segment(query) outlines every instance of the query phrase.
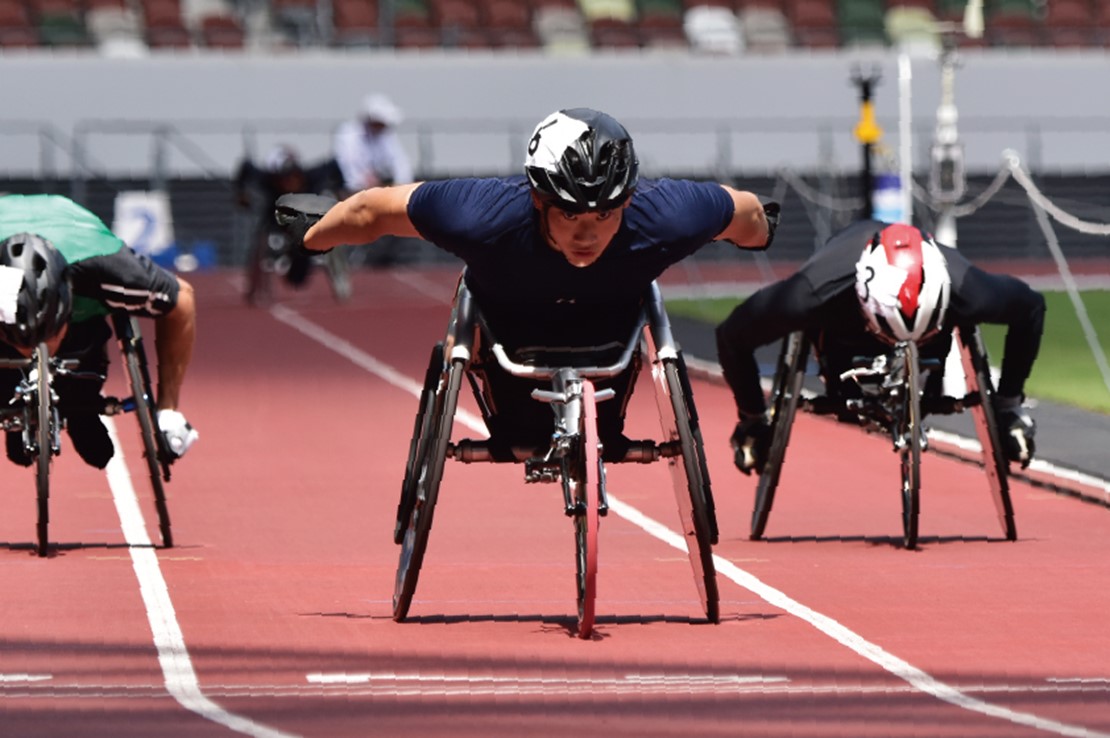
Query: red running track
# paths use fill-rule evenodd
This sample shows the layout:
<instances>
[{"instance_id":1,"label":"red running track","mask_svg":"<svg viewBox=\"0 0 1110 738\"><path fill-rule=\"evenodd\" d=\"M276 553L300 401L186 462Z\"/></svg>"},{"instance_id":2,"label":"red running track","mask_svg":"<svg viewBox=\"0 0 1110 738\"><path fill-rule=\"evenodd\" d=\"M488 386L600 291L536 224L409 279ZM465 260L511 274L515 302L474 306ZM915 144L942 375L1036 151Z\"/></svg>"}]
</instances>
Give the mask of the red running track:
<instances>
[{"instance_id":1,"label":"red running track","mask_svg":"<svg viewBox=\"0 0 1110 738\"><path fill-rule=\"evenodd\" d=\"M704 623L688 561L670 542L678 519L668 473L662 465L609 467L614 510L602 523L596 638L575 638L573 537L556 485L524 485L519 466L449 464L425 566L408 623L393 623L390 603L397 552L390 535L416 401L410 393L445 325L454 272L401 272L358 274L355 299L341 308L330 301L321 279L267 311L243 306L234 274L197 275L201 334L184 399L201 439L168 484L176 547L168 551L145 543L158 534L132 417L117 418L123 460L107 475L83 466L68 447L54 465L51 557L34 556L33 476L26 470L3 464L4 513L0 524L0 733L4 736L307 736L961 736L1110 736L1110 591L1110 510L1015 482L1018 542L1003 542L982 471L945 457L925 456L920 551L901 550L897 463L885 441L820 419L800 416L765 542L747 541L754 482L733 471L725 441L733 424L730 398L720 385L695 381L722 531L718 554L722 623ZM658 431L650 385L642 383L632 404L629 435L650 437ZM475 435L460 412L457 435Z\"/></svg>"}]
</instances>

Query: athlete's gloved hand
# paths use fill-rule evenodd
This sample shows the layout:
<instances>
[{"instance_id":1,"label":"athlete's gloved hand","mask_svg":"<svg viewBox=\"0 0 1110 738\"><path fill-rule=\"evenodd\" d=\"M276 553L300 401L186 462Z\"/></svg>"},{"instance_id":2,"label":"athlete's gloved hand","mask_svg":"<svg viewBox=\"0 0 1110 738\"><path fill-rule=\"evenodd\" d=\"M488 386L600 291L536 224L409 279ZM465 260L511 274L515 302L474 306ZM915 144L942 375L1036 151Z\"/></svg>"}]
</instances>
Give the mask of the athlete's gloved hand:
<instances>
[{"instance_id":1,"label":"athlete's gloved hand","mask_svg":"<svg viewBox=\"0 0 1110 738\"><path fill-rule=\"evenodd\" d=\"M292 238L295 248L310 253L323 253L325 252L308 251L304 246L304 237L307 232L337 201L331 197L312 194L298 193L281 195L275 203L275 222Z\"/></svg>"},{"instance_id":2,"label":"athlete's gloved hand","mask_svg":"<svg viewBox=\"0 0 1110 738\"><path fill-rule=\"evenodd\" d=\"M181 458L188 450L199 438L199 434L188 422L183 414L176 410L158 410L157 415L157 423L167 448L174 458Z\"/></svg>"},{"instance_id":3,"label":"athlete's gloved hand","mask_svg":"<svg viewBox=\"0 0 1110 738\"><path fill-rule=\"evenodd\" d=\"M1027 468L1035 453L1035 441L1036 425L1034 420L1022 405L1022 396L1008 397L996 396L994 402L994 411L1001 435L1003 447L1008 459L1020 463L1022 469Z\"/></svg>"},{"instance_id":4,"label":"athlete's gloved hand","mask_svg":"<svg viewBox=\"0 0 1110 738\"><path fill-rule=\"evenodd\" d=\"M761 196L757 196L763 208L768 225L768 239L761 249L766 249L770 247L773 241L776 230L780 220L780 215L781 207L779 202Z\"/></svg>"},{"instance_id":5,"label":"athlete's gloved hand","mask_svg":"<svg viewBox=\"0 0 1110 738\"><path fill-rule=\"evenodd\" d=\"M741 472L750 476L753 471L761 475L768 456L772 438L772 427L767 412L754 415L744 416L736 426L730 440L734 453L734 463Z\"/></svg>"}]
</instances>

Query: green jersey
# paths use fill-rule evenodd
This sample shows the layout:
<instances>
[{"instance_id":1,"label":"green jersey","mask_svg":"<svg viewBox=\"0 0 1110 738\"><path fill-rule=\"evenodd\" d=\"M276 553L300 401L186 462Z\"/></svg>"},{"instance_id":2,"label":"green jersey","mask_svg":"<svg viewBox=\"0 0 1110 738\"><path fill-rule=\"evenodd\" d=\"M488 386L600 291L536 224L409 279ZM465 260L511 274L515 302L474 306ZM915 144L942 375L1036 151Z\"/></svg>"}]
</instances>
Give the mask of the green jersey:
<instances>
[{"instance_id":1,"label":"green jersey","mask_svg":"<svg viewBox=\"0 0 1110 738\"><path fill-rule=\"evenodd\" d=\"M65 197L54 195L0 195L0 241L14 234L26 232L39 235L49 240L63 256L69 265L92 257L113 254L126 247L124 243L94 214ZM97 300L75 294L71 321L78 322L109 313L106 306Z\"/></svg>"}]
</instances>

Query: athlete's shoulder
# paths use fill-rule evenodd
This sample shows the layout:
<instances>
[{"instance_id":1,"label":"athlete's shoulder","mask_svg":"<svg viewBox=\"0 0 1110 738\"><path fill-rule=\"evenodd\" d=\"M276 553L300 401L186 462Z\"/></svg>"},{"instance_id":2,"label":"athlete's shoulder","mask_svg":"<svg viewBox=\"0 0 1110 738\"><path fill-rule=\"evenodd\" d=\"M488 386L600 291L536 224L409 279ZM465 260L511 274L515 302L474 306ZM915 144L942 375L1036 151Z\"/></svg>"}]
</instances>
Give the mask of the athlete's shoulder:
<instances>
[{"instance_id":1,"label":"athlete's shoulder","mask_svg":"<svg viewBox=\"0 0 1110 738\"><path fill-rule=\"evenodd\" d=\"M426 181L417 186L410 197L409 206L410 214L418 217L423 213L440 217L449 217L453 214L462 217L469 217L472 213L496 219L505 215L526 215L530 212L531 200L529 189L524 176L505 178L463 178Z\"/></svg>"},{"instance_id":2,"label":"athlete's shoulder","mask_svg":"<svg viewBox=\"0 0 1110 738\"><path fill-rule=\"evenodd\" d=\"M434 242L445 236L461 237L473 241L488 241L507 231L523 227L531 222L533 207L529 188L523 175L509 178L463 178L427 181L417 186L412 193L408 206L409 217L420 232Z\"/></svg>"},{"instance_id":3,"label":"athlete's shoulder","mask_svg":"<svg viewBox=\"0 0 1110 738\"><path fill-rule=\"evenodd\" d=\"M638 184L632 199L646 202L665 203L663 202L677 203L693 199L702 199L707 198L723 202L732 200L724 189L718 182L668 178L648 179L642 178Z\"/></svg>"},{"instance_id":4,"label":"athlete's shoulder","mask_svg":"<svg viewBox=\"0 0 1110 738\"><path fill-rule=\"evenodd\" d=\"M731 196L717 182L709 182L663 178L657 179L641 180L626 212L625 218L630 228L652 234L650 240L658 242L679 241L699 241L704 245L724 230L733 216L734 206Z\"/></svg>"}]
</instances>

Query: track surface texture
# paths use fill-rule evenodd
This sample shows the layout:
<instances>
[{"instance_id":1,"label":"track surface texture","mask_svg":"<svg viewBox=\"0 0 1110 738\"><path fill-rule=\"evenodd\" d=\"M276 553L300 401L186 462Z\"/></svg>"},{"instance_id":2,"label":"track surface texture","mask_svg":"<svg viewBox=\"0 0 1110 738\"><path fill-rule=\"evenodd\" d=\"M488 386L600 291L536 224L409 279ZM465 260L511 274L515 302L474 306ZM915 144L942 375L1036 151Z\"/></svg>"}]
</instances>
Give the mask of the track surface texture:
<instances>
[{"instance_id":1,"label":"track surface texture","mask_svg":"<svg viewBox=\"0 0 1110 738\"><path fill-rule=\"evenodd\" d=\"M721 596L721 624L706 623L682 543L670 478L664 464L608 466L612 509L601 523L596 627L588 641L575 637L574 537L556 485L524 485L521 466L448 463L421 579L407 621L393 622L391 600L398 549L391 535L419 386L430 349L446 327L455 270L359 272L349 304L332 302L320 274L301 292L280 291L270 307L247 307L237 273L196 274L200 335L182 406L202 436L167 486L176 547L162 549L134 418L115 417L119 453L106 474L82 465L66 440L52 472L50 556L34 555L34 473L4 462L0 551L0 735L28 737L409 736L937 736L1110 736L1110 512L1090 489L1065 494L1016 478L1012 489L1019 540L1004 541L981 469L932 452L924 457L919 551L902 549L898 465L887 440L813 416L799 415L764 541L747 540L755 483L732 468L727 440L734 421L732 399L718 382L694 379L722 535L715 549ZM659 433L648 376L640 381L629 412L629 436L649 438ZM465 384L455 437L483 437ZM121 381L116 360L109 388Z\"/></svg>"}]
</instances>

